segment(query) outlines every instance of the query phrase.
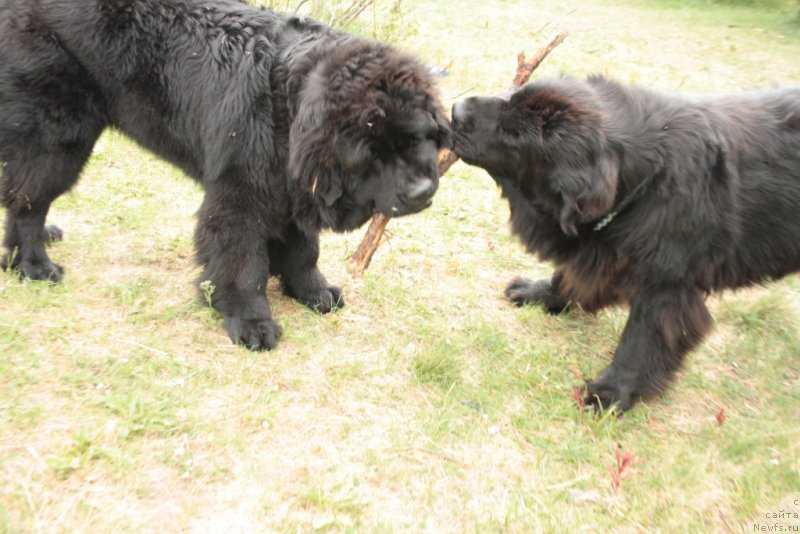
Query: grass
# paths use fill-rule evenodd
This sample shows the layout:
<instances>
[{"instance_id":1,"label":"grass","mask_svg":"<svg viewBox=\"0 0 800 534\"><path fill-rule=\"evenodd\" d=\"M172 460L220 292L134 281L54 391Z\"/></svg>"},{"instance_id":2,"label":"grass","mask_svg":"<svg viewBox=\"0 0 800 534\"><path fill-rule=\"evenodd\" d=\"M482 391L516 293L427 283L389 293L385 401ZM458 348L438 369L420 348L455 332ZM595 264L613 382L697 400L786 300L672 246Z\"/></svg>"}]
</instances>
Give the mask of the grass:
<instances>
[{"instance_id":1,"label":"grass","mask_svg":"<svg viewBox=\"0 0 800 534\"><path fill-rule=\"evenodd\" d=\"M501 298L504 285L515 275L547 276L552 268L527 255L507 233L508 210L488 175L458 163L444 179L431 210L390 223L390 240L380 248L363 279L350 279L344 266L363 234L323 235L321 267L330 280L343 286L348 306L331 316L318 316L283 296L274 282L267 288L274 312L286 332L275 352L255 354L229 344L218 315L195 298L192 230L202 192L175 170L113 132L106 132L79 185L55 204L49 220L65 229L65 241L52 246L51 255L67 269L64 284L19 283L11 273L0 273L0 532L441 531L574 531L679 532L738 531L800 489L800 327L800 282L796 276L762 287L711 298L716 329L690 359L670 393L621 417L583 415L573 406L572 389L607 364L625 320L625 309L552 317L536 309L516 309ZM462 95L502 91L509 83L519 50L533 51L558 22L571 34L543 65L539 75L605 73L619 80L693 92L716 92L799 83L800 32L792 3L747 7L686 0L591 0L559 2L406 2L379 2L358 20L355 31L387 39L439 66L450 65L440 89L447 106ZM614 490L611 475L617 446L636 460Z\"/></svg>"}]
</instances>

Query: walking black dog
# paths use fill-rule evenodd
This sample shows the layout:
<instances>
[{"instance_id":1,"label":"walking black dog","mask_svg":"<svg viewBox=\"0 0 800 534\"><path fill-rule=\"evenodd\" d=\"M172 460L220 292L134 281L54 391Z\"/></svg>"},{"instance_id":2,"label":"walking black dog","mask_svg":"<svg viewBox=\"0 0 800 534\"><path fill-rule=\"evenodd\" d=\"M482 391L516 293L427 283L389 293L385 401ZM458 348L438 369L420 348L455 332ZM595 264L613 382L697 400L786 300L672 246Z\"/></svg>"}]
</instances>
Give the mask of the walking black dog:
<instances>
[{"instance_id":1,"label":"walking black dog","mask_svg":"<svg viewBox=\"0 0 800 534\"><path fill-rule=\"evenodd\" d=\"M612 363L587 388L587 401L629 409L637 398L663 393L688 351L699 344L713 323L704 302L708 292L764 282L800 270L800 89L784 89L713 98L693 99L619 84L597 76L585 81L571 78L544 79L524 86L509 98L472 97L456 104L452 112L456 153L467 162L484 168L495 178L510 203L513 230L534 254L557 265L552 280L534 282L516 278L505 292L517 304L540 303L555 314L571 303L591 312L616 303L630 304L630 314Z\"/></svg>"},{"instance_id":2,"label":"walking black dog","mask_svg":"<svg viewBox=\"0 0 800 534\"><path fill-rule=\"evenodd\" d=\"M114 126L204 184L205 198L199 212L196 239L198 258L204 269L200 279L214 285L212 304L223 313L230 338L255 350L275 347L281 329L273 320L265 291L268 276L280 276L285 293L323 313L343 304L339 288L330 285L317 268L319 229L350 230L367 221L375 208L390 216L409 214L427 207L438 185L437 150L449 141L449 125L443 114L426 66L386 45L337 32L315 21L289 18L229 0L0 0L0 159L3 163L0 197L6 209L3 268L16 268L25 278L58 281L64 272L45 253L45 240L61 232L43 227L51 202L74 185L99 135L107 126Z\"/></svg>"}]
</instances>

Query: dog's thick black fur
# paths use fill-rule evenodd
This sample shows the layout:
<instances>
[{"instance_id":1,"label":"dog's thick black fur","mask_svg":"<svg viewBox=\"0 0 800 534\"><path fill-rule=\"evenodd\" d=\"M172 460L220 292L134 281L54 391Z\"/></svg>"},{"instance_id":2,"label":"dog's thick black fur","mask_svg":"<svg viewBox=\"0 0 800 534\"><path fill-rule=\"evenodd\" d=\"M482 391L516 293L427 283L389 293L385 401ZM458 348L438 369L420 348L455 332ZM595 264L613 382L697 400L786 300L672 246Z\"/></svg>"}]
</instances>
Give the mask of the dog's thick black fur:
<instances>
[{"instance_id":1,"label":"dog's thick black fur","mask_svg":"<svg viewBox=\"0 0 800 534\"><path fill-rule=\"evenodd\" d=\"M663 393L687 352L698 345L713 323L704 302L708 292L756 284L800 270L800 89L782 89L731 96L696 99L618 84L600 76L583 81L569 77L531 82L507 98L475 97L458 102L453 109L455 149L465 162L483 167L493 176L510 202L512 227L531 252L557 265L552 279L536 282L516 278L505 292L516 304L539 303L556 314L572 303L590 312L615 303L629 303L631 312L611 364L586 388L587 401L629 409L637 399Z\"/></svg>"},{"instance_id":2,"label":"dog's thick black fur","mask_svg":"<svg viewBox=\"0 0 800 534\"><path fill-rule=\"evenodd\" d=\"M199 280L214 284L212 304L223 313L230 338L253 349L271 349L280 335L264 293L269 275L280 276L285 293L323 313L343 304L339 288L331 287L317 268L319 230L346 231L365 223L375 208L392 217L425 209L438 186L437 150L449 142L449 124L444 117L428 69L413 58L384 45L332 30L312 20L284 17L230 0L0 0L0 159L3 165L0 196L6 209L3 267L15 268L26 278L59 281L63 270L49 259L43 244L61 232L43 226L51 202L74 185L102 130L114 126L203 184L206 194L198 215L196 246L203 272Z\"/></svg>"}]
</instances>

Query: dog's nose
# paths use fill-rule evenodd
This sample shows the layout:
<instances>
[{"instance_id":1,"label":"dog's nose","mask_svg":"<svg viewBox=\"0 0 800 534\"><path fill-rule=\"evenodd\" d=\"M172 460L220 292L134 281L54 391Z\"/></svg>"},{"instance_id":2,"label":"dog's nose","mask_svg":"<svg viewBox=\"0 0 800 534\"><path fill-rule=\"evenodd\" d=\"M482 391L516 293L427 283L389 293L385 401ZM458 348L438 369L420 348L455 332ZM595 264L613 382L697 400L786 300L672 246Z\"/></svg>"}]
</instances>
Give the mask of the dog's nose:
<instances>
[{"instance_id":1,"label":"dog's nose","mask_svg":"<svg viewBox=\"0 0 800 534\"><path fill-rule=\"evenodd\" d=\"M426 177L418 180L410 186L407 192L407 197L411 200L417 200L430 197L435 193L436 185L432 179Z\"/></svg>"}]
</instances>

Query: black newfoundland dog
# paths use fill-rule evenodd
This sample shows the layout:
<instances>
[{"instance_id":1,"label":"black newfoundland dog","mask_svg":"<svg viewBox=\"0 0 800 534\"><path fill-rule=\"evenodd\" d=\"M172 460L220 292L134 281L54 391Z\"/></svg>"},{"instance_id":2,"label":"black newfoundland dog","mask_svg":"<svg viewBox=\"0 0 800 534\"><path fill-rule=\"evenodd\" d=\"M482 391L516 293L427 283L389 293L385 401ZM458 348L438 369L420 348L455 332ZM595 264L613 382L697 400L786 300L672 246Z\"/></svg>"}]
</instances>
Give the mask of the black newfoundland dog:
<instances>
[{"instance_id":1,"label":"black newfoundland dog","mask_svg":"<svg viewBox=\"0 0 800 534\"><path fill-rule=\"evenodd\" d=\"M51 202L74 185L99 135L108 126L117 128L203 184L206 194L198 215L195 247L204 270L199 280L214 284L212 303L223 314L230 339L253 350L274 348L281 331L273 320L265 292L268 276L279 276L286 294L323 313L343 304L339 289L330 285L317 268L319 230L347 231L362 225L376 208L390 217L413 213L427 207L438 186L437 151L451 139L428 69L418 61L385 45L341 33L312 20L285 17L227 0L0 0L0 159L3 165L0 197L7 211L2 265L32 279L60 281L63 268L50 261L43 245L61 232L43 225Z\"/></svg>"},{"instance_id":2,"label":"black newfoundland dog","mask_svg":"<svg viewBox=\"0 0 800 534\"><path fill-rule=\"evenodd\" d=\"M713 323L704 302L709 292L773 280L800 269L800 88L703 99L693 99L622 85L598 76L584 81L565 77L529 83L508 98L476 97L457 102L452 113L456 153L465 161L488 170L510 202L512 227L531 252L557 265L552 279L535 282L516 278L505 292L516 304L539 303L555 314L571 303L591 312L616 303L629 303L631 312L611 364L587 388L587 402L628 409L639 398L663 393L688 351L699 344Z\"/></svg>"}]
</instances>

